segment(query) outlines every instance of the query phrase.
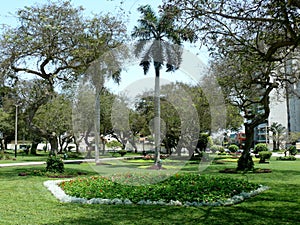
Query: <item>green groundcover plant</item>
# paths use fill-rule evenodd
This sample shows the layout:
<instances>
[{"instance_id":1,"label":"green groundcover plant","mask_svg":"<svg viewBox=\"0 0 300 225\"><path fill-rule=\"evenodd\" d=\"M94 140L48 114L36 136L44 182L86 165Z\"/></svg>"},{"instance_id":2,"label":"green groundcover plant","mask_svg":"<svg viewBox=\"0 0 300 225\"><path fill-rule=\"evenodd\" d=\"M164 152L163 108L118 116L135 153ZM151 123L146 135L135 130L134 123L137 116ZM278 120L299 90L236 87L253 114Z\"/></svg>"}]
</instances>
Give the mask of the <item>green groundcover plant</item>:
<instances>
[{"instance_id":1,"label":"green groundcover plant","mask_svg":"<svg viewBox=\"0 0 300 225\"><path fill-rule=\"evenodd\" d=\"M224 201L242 192L249 192L259 187L259 185L242 179L235 179L226 177L218 176L203 175L184 173L176 174L168 178L167 175L159 175L154 176L149 174L145 175L129 174L116 175L109 177L99 176L95 176L88 178L79 178L68 181L64 181L59 184L66 194L71 196L88 199L98 198L105 199L118 199L123 200L127 199L134 203L137 203L142 200L149 201L163 201L167 202L171 201L190 202L209 202ZM148 182L153 178L153 183L146 185L126 185L126 181L129 184L142 184ZM156 183L155 180L162 180L166 176L163 181Z\"/></svg>"}]
</instances>

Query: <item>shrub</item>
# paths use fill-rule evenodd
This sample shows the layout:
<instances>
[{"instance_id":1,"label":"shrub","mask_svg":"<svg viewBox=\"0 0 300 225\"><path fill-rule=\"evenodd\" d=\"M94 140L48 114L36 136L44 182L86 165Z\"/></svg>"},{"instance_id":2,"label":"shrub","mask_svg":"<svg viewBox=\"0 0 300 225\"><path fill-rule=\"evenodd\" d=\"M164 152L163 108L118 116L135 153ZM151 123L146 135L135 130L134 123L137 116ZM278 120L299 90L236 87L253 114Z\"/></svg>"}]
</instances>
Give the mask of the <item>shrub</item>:
<instances>
[{"instance_id":1,"label":"shrub","mask_svg":"<svg viewBox=\"0 0 300 225\"><path fill-rule=\"evenodd\" d=\"M209 134L205 133L201 133L199 136L198 142L197 145L197 149L198 147L200 151L205 151L205 149L206 149L209 142Z\"/></svg>"},{"instance_id":2,"label":"shrub","mask_svg":"<svg viewBox=\"0 0 300 225\"><path fill-rule=\"evenodd\" d=\"M117 149L122 147L122 144L119 142L115 140L108 142L106 145L108 149L116 150Z\"/></svg>"},{"instance_id":3,"label":"shrub","mask_svg":"<svg viewBox=\"0 0 300 225\"><path fill-rule=\"evenodd\" d=\"M266 159L267 160L270 159L272 155L272 152L268 151L261 151L260 153L259 151L259 156L260 160L259 163L264 163Z\"/></svg>"},{"instance_id":4,"label":"shrub","mask_svg":"<svg viewBox=\"0 0 300 225\"><path fill-rule=\"evenodd\" d=\"M4 151L0 151L0 160L8 160L12 158L7 154L6 155Z\"/></svg>"},{"instance_id":5,"label":"shrub","mask_svg":"<svg viewBox=\"0 0 300 225\"><path fill-rule=\"evenodd\" d=\"M285 161L285 160L290 161L296 160L296 157L294 156L283 156L285 157L281 156L279 157L277 157L276 160L280 160Z\"/></svg>"},{"instance_id":6,"label":"shrub","mask_svg":"<svg viewBox=\"0 0 300 225\"><path fill-rule=\"evenodd\" d=\"M64 171L64 164L61 158L54 156L49 156L46 162L47 166L46 167L46 171L48 172L59 173L63 173Z\"/></svg>"},{"instance_id":7,"label":"shrub","mask_svg":"<svg viewBox=\"0 0 300 225\"><path fill-rule=\"evenodd\" d=\"M68 158L79 159L84 158L84 157L81 153L73 152L68 152L67 156L68 154Z\"/></svg>"},{"instance_id":8,"label":"shrub","mask_svg":"<svg viewBox=\"0 0 300 225\"><path fill-rule=\"evenodd\" d=\"M230 152L234 153L238 151L239 149L239 147L237 145L233 144L229 146L228 149Z\"/></svg>"},{"instance_id":9,"label":"shrub","mask_svg":"<svg viewBox=\"0 0 300 225\"><path fill-rule=\"evenodd\" d=\"M214 145L212 146L211 146L210 150L215 153L216 152L218 151L219 153L223 153L225 150L223 146L218 145Z\"/></svg>"},{"instance_id":10,"label":"shrub","mask_svg":"<svg viewBox=\"0 0 300 225\"><path fill-rule=\"evenodd\" d=\"M258 144L256 144L254 148L254 153L257 154L260 152L264 151L268 151L269 149L267 145L268 144L260 143Z\"/></svg>"},{"instance_id":11,"label":"shrub","mask_svg":"<svg viewBox=\"0 0 300 225\"><path fill-rule=\"evenodd\" d=\"M4 157L5 156L3 151L0 151L0 159L1 161Z\"/></svg>"},{"instance_id":12,"label":"shrub","mask_svg":"<svg viewBox=\"0 0 300 225\"><path fill-rule=\"evenodd\" d=\"M122 157L128 152L125 150L119 150L118 152L121 156Z\"/></svg>"},{"instance_id":13,"label":"shrub","mask_svg":"<svg viewBox=\"0 0 300 225\"><path fill-rule=\"evenodd\" d=\"M218 155L228 155L224 152L219 152Z\"/></svg>"},{"instance_id":14,"label":"shrub","mask_svg":"<svg viewBox=\"0 0 300 225\"><path fill-rule=\"evenodd\" d=\"M288 148L289 155L295 156L297 153L297 151L296 146L292 145Z\"/></svg>"}]
</instances>

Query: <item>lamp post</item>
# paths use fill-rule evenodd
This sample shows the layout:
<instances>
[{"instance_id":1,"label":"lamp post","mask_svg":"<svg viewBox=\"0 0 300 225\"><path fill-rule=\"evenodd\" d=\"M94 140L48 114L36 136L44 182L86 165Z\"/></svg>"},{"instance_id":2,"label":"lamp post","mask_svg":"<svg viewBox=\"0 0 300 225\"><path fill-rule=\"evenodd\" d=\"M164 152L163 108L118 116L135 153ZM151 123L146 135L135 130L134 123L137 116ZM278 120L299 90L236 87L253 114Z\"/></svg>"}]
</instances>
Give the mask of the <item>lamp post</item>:
<instances>
[{"instance_id":1,"label":"lamp post","mask_svg":"<svg viewBox=\"0 0 300 225\"><path fill-rule=\"evenodd\" d=\"M18 139L17 141L18 137L18 130L17 132L18 126L17 127L18 117L18 105L14 105L16 106L15 119L15 159L17 156L17 149Z\"/></svg>"}]
</instances>

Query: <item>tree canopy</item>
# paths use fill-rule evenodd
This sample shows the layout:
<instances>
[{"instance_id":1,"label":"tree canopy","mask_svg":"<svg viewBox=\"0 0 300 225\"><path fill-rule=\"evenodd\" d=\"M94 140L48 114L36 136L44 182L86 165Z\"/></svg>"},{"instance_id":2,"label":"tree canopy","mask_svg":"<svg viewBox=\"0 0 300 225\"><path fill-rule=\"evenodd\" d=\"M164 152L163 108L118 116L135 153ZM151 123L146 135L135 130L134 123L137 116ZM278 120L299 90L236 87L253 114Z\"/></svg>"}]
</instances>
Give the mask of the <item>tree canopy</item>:
<instances>
[{"instance_id":1,"label":"tree canopy","mask_svg":"<svg viewBox=\"0 0 300 225\"><path fill-rule=\"evenodd\" d=\"M231 1L207 0L202 0L198 1L192 0L164 0L164 10L168 10L170 18L176 19L179 24L183 27L188 27L197 40L208 47L212 57L211 65L213 73L217 78L221 85L227 99L232 104L238 106L245 119L246 143L244 152L238 163L238 170L250 169L254 166L249 153L252 144L254 133L254 128L267 120L270 110L269 106L270 102L269 96L272 90L290 83L296 82L300 79L294 71L287 73L286 64L298 59L299 43L299 5L294 1L281 1L275 0L263 1L249 0L243 1L235 0Z\"/></svg>"},{"instance_id":2,"label":"tree canopy","mask_svg":"<svg viewBox=\"0 0 300 225\"><path fill-rule=\"evenodd\" d=\"M233 49L238 49L238 53L248 54L252 54L264 61L280 61L286 57L298 47L300 42L299 25L300 15L299 4L294 1L286 0L282 1L276 0L263 1L251 0L242 1L236 0L231 1L215 0L202 0L198 1L192 0L165 0L164 9L169 11L170 18L177 18L182 25L189 27L191 31L195 33L196 37L209 47L210 50L215 50L230 53ZM227 45L227 50L223 46Z\"/></svg>"},{"instance_id":3,"label":"tree canopy","mask_svg":"<svg viewBox=\"0 0 300 225\"><path fill-rule=\"evenodd\" d=\"M25 7L17 11L15 15L18 21L17 25L14 27L5 26L1 34L0 41L0 54L1 78L7 81L9 77L14 85L22 84L22 79L34 78L36 80L28 88L35 88L35 91L27 91L28 97L19 95L15 103L21 99L26 99L30 102L26 107L27 118L28 126L35 132L45 136L46 137L50 135L45 133L40 123L35 125L39 120L34 120L35 114L39 108L56 97L55 88L60 88L66 86L75 81L84 74L88 73L87 69L97 62L99 63L99 58L112 49L119 47L126 38L126 27L122 20L109 14L98 14L91 17L85 17L83 13L84 9L81 7L73 7L70 0L59 0ZM58 107L58 105L52 105L52 107Z\"/></svg>"},{"instance_id":4,"label":"tree canopy","mask_svg":"<svg viewBox=\"0 0 300 225\"><path fill-rule=\"evenodd\" d=\"M53 88L55 82L74 80L78 74L82 74L93 61L101 56L105 51L115 47L124 39L126 28L122 22L116 18L108 15L96 15L92 18L85 18L83 15L83 7L74 8L69 1L62 1L54 2L50 1L45 4L39 4L16 11L16 16L19 22L16 27L6 27L1 37L0 42L1 67L6 69L10 76L14 75L18 77L23 73L33 75L48 81L49 87Z\"/></svg>"}]
</instances>

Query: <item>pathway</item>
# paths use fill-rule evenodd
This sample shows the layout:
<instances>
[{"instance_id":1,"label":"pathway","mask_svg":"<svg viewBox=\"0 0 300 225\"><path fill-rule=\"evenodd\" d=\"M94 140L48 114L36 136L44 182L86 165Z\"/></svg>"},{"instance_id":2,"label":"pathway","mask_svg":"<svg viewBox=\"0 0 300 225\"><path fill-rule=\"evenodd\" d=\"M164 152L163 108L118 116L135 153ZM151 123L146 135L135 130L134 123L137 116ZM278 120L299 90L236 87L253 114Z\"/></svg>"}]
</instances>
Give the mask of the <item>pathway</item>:
<instances>
[{"instance_id":1,"label":"pathway","mask_svg":"<svg viewBox=\"0 0 300 225\"><path fill-rule=\"evenodd\" d=\"M40 162L26 162L14 163L10 163L0 164L0 168L3 167L10 167L25 166L42 165L46 164L45 160ZM133 157L121 157L105 158L101 158L100 157L99 162L115 160L132 159L140 159L144 157L142 156L135 156ZM95 162L95 159L82 159L80 160L63 160L65 164L81 163L90 162Z\"/></svg>"}]
</instances>

